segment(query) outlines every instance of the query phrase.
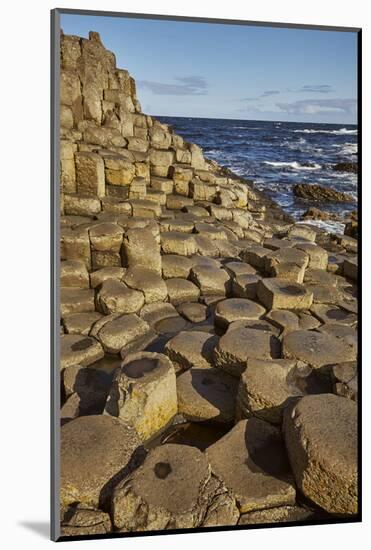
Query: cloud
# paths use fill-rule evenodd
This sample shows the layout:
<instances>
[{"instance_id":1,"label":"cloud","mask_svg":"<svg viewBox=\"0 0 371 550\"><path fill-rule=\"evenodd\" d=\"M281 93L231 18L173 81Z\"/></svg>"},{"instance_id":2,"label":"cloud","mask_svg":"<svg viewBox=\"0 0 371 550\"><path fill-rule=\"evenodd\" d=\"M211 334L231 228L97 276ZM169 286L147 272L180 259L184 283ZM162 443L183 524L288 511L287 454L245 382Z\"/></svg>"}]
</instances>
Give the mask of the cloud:
<instances>
[{"instance_id":1,"label":"cloud","mask_svg":"<svg viewBox=\"0 0 371 550\"><path fill-rule=\"evenodd\" d=\"M328 93L334 91L333 87L330 85L326 84L322 84L320 85L303 85L300 89L296 90L299 92L314 93Z\"/></svg>"},{"instance_id":2,"label":"cloud","mask_svg":"<svg viewBox=\"0 0 371 550\"><path fill-rule=\"evenodd\" d=\"M283 111L290 114L297 114L301 115L306 114L335 113L341 113L352 114L356 112L356 99L308 99L306 100L302 100L289 103L277 102L276 106Z\"/></svg>"},{"instance_id":3,"label":"cloud","mask_svg":"<svg viewBox=\"0 0 371 550\"><path fill-rule=\"evenodd\" d=\"M186 76L184 77L176 77L173 79L181 83L179 84L163 83L145 80L140 80L136 83L141 87L149 90L156 95L207 95L208 84L203 77L193 76Z\"/></svg>"},{"instance_id":4,"label":"cloud","mask_svg":"<svg viewBox=\"0 0 371 550\"><path fill-rule=\"evenodd\" d=\"M260 96L261 98L268 97L273 96L271 95L276 95L280 93L280 91L276 90L266 90L268 91L264 91Z\"/></svg>"},{"instance_id":5,"label":"cloud","mask_svg":"<svg viewBox=\"0 0 371 550\"><path fill-rule=\"evenodd\" d=\"M260 100L262 98L264 98L279 94L281 92L277 90L266 90L258 96L257 97L253 97L241 98L240 101L244 101L248 102Z\"/></svg>"}]
</instances>

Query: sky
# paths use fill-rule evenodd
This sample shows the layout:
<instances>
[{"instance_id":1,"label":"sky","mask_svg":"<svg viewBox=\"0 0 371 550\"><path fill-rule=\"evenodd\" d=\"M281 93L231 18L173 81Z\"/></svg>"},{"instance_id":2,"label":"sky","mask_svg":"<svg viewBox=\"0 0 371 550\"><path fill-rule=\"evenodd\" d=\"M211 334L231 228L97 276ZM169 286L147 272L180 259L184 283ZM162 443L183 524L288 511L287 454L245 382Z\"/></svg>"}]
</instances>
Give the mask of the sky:
<instances>
[{"instance_id":1,"label":"sky","mask_svg":"<svg viewBox=\"0 0 371 550\"><path fill-rule=\"evenodd\" d=\"M61 26L64 33L87 37L90 30L99 32L104 46L115 53L118 67L127 69L136 80L138 98L141 103L143 112L156 116L172 116L220 118L350 124L356 124L357 70L357 32L327 31L188 22L136 19L129 18L61 14Z\"/></svg>"}]
</instances>

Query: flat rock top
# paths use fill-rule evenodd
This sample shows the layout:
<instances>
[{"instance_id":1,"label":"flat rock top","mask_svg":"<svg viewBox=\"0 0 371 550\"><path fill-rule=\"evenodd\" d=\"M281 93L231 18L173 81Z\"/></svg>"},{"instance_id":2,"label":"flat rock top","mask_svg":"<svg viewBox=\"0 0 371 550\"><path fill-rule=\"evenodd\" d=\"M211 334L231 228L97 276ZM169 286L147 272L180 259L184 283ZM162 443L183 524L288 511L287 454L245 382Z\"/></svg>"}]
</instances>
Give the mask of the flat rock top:
<instances>
[{"instance_id":1,"label":"flat rock top","mask_svg":"<svg viewBox=\"0 0 371 550\"><path fill-rule=\"evenodd\" d=\"M351 472L356 476L357 458L357 406L355 402L349 399L330 394L304 396L293 408L290 415L288 410L285 416L284 430L285 434L290 430L294 430L300 439L302 446L305 450L309 460L318 462L329 471L335 471L338 476Z\"/></svg>"},{"instance_id":2,"label":"flat rock top","mask_svg":"<svg viewBox=\"0 0 371 550\"><path fill-rule=\"evenodd\" d=\"M102 489L115 475L124 470L127 466L134 452L140 445L139 439L134 429L124 425L117 419L106 415L98 415L94 416L82 416L64 425L61 430L61 497L62 503L67 504L75 502L82 502L95 506L99 504Z\"/></svg>"},{"instance_id":3,"label":"flat rock top","mask_svg":"<svg viewBox=\"0 0 371 550\"><path fill-rule=\"evenodd\" d=\"M193 509L197 504L198 498L210 476L210 467L204 455L195 447L172 444L167 444L156 448L150 452L142 466L132 476L133 491L146 502L156 507L163 508L174 514L182 513Z\"/></svg>"},{"instance_id":4,"label":"flat rock top","mask_svg":"<svg viewBox=\"0 0 371 550\"><path fill-rule=\"evenodd\" d=\"M353 347L342 340L328 333L308 330L301 330L288 333L283 340L283 357L302 360L315 368L319 368L323 366L349 360L354 360L356 357L356 352Z\"/></svg>"},{"instance_id":5,"label":"flat rock top","mask_svg":"<svg viewBox=\"0 0 371 550\"><path fill-rule=\"evenodd\" d=\"M286 504L293 504L295 499L295 491L289 479L289 466L279 430L268 423L256 418L251 418L247 420L242 420L226 435L205 451L214 473L221 478L236 498L241 511L246 511Z\"/></svg>"}]
</instances>

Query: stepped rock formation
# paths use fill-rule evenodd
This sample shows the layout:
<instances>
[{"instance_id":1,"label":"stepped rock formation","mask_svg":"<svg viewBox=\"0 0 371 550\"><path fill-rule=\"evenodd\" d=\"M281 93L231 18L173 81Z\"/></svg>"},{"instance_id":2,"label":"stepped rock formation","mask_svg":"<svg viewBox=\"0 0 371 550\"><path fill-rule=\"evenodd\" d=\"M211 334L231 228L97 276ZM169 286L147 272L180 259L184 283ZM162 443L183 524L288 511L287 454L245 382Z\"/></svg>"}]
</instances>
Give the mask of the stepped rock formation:
<instances>
[{"instance_id":1,"label":"stepped rock formation","mask_svg":"<svg viewBox=\"0 0 371 550\"><path fill-rule=\"evenodd\" d=\"M348 409L352 410L349 426L354 427L356 398L357 240L351 235L334 237L311 225L297 224L248 182L204 157L200 147L183 139L167 125L141 112L134 80L126 70L116 68L115 55L105 49L97 33L91 32L88 39L61 35L60 201L61 211L61 260L62 498L62 533L66 535L228 525L316 519L357 512L355 452L337 458L340 443L327 450L310 422L327 427L327 413L342 410L342 430L348 434ZM326 464L328 455L343 466L334 476L323 476L323 497L312 492L318 464ZM321 393L322 408L306 414L304 398ZM182 475L190 463L196 475L191 480ZM234 471L225 459L231 452L235 458ZM351 499L339 493L351 484Z\"/></svg>"}]
</instances>

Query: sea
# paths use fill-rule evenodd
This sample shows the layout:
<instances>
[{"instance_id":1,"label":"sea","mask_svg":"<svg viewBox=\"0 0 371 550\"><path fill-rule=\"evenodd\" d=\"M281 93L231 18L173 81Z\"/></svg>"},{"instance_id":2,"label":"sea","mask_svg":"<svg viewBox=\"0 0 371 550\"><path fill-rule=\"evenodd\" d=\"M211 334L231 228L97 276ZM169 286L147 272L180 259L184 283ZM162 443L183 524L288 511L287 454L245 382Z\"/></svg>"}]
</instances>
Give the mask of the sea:
<instances>
[{"instance_id":1,"label":"sea","mask_svg":"<svg viewBox=\"0 0 371 550\"><path fill-rule=\"evenodd\" d=\"M357 149L358 137L357 126L351 125L263 121L174 117L156 117L161 121L171 125L175 131L188 141L196 143L203 149L205 157L209 158L230 169L239 176L253 181L257 189L265 192L287 212L299 221L310 204L295 197L292 190L296 183L311 183L331 187L339 191L347 192L357 199L357 173L339 172L333 170L333 165L340 162L357 162ZM327 203L315 205L322 209L342 216L358 207L355 203ZM342 232L344 225L338 221L314 222L328 230Z\"/></svg>"}]
</instances>

